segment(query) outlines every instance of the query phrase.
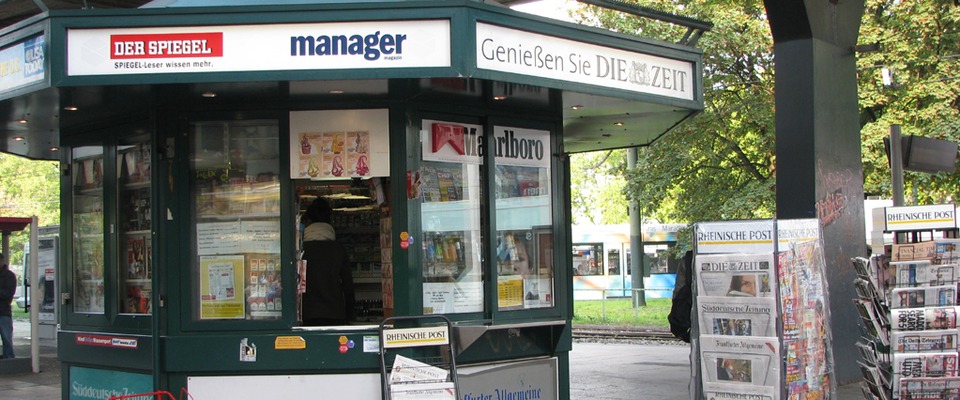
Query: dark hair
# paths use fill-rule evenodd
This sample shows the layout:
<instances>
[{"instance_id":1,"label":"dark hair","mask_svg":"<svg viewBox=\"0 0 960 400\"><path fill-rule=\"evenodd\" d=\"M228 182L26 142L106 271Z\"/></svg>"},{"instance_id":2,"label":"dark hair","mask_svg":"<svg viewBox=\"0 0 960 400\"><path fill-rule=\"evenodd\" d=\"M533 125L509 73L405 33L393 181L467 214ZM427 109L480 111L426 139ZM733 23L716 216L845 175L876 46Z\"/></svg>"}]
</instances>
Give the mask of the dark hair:
<instances>
[{"instance_id":1,"label":"dark hair","mask_svg":"<svg viewBox=\"0 0 960 400\"><path fill-rule=\"evenodd\" d=\"M304 217L306 225L318 222L329 223L331 222L332 209L326 200L321 197L317 197L305 211Z\"/></svg>"}]
</instances>

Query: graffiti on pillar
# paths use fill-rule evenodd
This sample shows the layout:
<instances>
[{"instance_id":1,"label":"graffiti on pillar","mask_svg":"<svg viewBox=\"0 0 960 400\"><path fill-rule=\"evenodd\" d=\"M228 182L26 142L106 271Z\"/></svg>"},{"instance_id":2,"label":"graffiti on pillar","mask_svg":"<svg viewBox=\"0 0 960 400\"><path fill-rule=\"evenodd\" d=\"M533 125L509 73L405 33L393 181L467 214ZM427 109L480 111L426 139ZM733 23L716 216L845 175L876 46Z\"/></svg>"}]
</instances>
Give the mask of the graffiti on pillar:
<instances>
[{"instance_id":1,"label":"graffiti on pillar","mask_svg":"<svg viewBox=\"0 0 960 400\"><path fill-rule=\"evenodd\" d=\"M817 201L815 205L818 217L820 221L821 227L825 227L843 217L845 213L849 211L848 204L856 199L847 199L848 194L844 193L844 188L852 188L862 185L860 181L851 170L841 170L831 169L825 166L823 160L819 160L817 167L817 178L821 189L820 193L828 193Z\"/></svg>"},{"instance_id":2,"label":"graffiti on pillar","mask_svg":"<svg viewBox=\"0 0 960 400\"><path fill-rule=\"evenodd\" d=\"M827 226L841 217L845 209L846 201L842 189L838 189L832 193L827 194L824 198L818 200L816 204L817 216L822 226Z\"/></svg>"}]
</instances>

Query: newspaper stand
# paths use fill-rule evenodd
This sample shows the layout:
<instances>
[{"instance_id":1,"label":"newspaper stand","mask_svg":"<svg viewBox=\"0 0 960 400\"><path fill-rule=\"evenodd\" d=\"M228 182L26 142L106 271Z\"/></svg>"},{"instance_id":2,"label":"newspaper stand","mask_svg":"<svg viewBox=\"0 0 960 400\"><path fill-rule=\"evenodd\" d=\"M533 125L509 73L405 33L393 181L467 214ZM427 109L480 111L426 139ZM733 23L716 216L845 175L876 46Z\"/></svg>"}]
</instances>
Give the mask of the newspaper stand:
<instances>
[{"instance_id":1,"label":"newspaper stand","mask_svg":"<svg viewBox=\"0 0 960 400\"><path fill-rule=\"evenodd\" d=\"M379 350L381 361L381 383L383 400L415 399L420 400L454 400L459 398L459 390L453 340L451 336L451 322L447 317L440 315L428 316L400 316L387 318L382 321L379 328ZM416 376L416 379L401 379L401 375L410 378ZM397 323L410 327L397 327Z\"/></svg>"}]
</instances>

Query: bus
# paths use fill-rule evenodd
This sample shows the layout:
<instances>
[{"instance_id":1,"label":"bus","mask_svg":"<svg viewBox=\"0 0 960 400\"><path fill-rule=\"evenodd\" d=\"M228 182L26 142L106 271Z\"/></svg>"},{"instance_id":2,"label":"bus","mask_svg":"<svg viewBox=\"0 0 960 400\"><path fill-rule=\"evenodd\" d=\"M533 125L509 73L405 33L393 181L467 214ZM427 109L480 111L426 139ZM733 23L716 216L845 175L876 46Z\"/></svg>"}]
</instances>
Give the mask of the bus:
<instances>
[{"instance_id":1,"label":"bus","mask_svg":"<svg viewBox=\"0 0 960 400\"><path fill-rule=\"evenodd\" d=\"M574 287L574 300L596 300L604 298L632 297L630 224L618 224L616 225L572 225L572 251ZM643 256L640 264L649 268L649 275L644 277L644 286L646 298L671 298L674 285L679 258L670 254L676 243L677 232L687 226L684 224L646 224L641 227L641 235L643 243Z\"/></svg>"}]
</instances>

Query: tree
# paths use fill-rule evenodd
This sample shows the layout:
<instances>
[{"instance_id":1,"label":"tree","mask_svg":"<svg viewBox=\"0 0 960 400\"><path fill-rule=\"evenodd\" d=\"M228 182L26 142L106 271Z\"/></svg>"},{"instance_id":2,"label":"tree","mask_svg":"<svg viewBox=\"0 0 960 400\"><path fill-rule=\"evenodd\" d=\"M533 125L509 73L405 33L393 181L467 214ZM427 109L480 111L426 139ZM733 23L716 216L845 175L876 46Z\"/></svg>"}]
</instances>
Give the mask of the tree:
<instances>
[{"instance_id":1,"label":"tree","mask_svg":"<svg viewBox=\"0 0 960 400\"><path fill-rule=\"evenodd\" d=\"M0 153L0 176L5 179L0 180L0 216L7 217L29 217L37 215L39 226L59 225L60 221L59 163L54 161L35 161L11 154ZM22 264L23 258L23 245L29 241L28 231L22 231L16 234L11 234L9 260L11 264Z\"/></svg>"},{"instance_id":2,"label":"tree","mask_svg":"<svg viewBox=\"0 0 960 400\"><path fill-rule=\"evenodd\" d=\"M571 205L574 223L579 224L619 224L628 222L627 201L623 193L626 184L625 175L626 162L625 151L621 150L605 151L575 154L571 155Z\"/></svg>"},{"instance_id":3,"label":"tree","mask_svg":"<svg viewBox=\"0 0 960 400\"><path fill-rule=\"evenodd\" d=\"M682 124L650 146L639 151L637 169L628 172L627 195L637 200L646 215L657 216L662 222L687 222L734 219L772 218L775 210L775 181L773 45L762 2L755 0L711 0L695 2L682 2L674 0L651 0L642 2L646 6L713 22L716 27L701 38L697 46L704 52L705 109L703 113ZM605 28L626 33L635 33L644 37L675 42L683 36L686 28L654 20L644 19L605 9L589 6L580 8L573 14L581 21L595 21Z\"/></svg>"},{"instance_id":4,"label":"tree","mask_svg":"<svg viewBox=\"0 0 960 400\"><path fill-rule=\"evenodd\" d=\"M863 44L879 43L879 51L860 54L858 60L858 81L861 115L862 152L865 193L890 198L892 193L891 176L883 141L889 134L891 125L900 124L903 134L938 138L955 142L960 141L960 40L960 6L952 0L905 1L892 0L867 0L865 14L861 26L859 42ZM960 194L960 175L955 172L931 174L907 171L904 176L905 194L908 204L934 204L955 202ZM892 79L885 84L883 77L885 73Z\"/></svg>"}]
</instances>

